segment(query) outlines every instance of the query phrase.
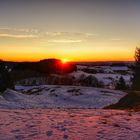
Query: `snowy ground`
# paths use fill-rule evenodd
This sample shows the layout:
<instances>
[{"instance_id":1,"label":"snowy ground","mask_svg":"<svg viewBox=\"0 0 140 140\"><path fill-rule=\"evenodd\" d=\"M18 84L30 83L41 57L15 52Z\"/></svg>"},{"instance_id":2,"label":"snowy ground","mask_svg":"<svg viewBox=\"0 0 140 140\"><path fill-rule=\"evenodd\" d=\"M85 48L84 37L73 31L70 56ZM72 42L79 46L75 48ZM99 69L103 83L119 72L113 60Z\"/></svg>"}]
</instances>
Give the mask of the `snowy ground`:
<instances>
[{"instance_id":1,"label":"snowy ground","mask_svg":"<svg viewBox=\"0 0 140 140\"><path fill-rule=\"evenodd\" d=\"M117 82L119 81L120 77L124 77L123 78L128 86L132 85L131 84L131 80L133 76L132 74L132 70L126 66L91 66L77 65L77 69L78 69L77 71L70 74L70 75L76 77L74 78L79 79L84 76L86 77L90 75L95 76L99 81L103 82L105 86L109 85L113 85ZM84 72L84 69L95 70L98 72L94 74L95 73L90 73ZM124 74L122 74L118 72L121 71L126 73ZM102 72L102 73L99 71L100 69Z\"/></svg>"},{"instance_id":2,"label":"snowy ground","mask_svg":"<svg viewBox=\"0 0 140 140\"><path fill-rule=\"evenodd\" d=\"M67 140L130 140L140 140L140 112L131 112L119 110L111 110L99 109L111 104L113 104L119 101L119 99L127 94L121 91L98 88L87 87L73 86L44 85L43 85L41 86L15 86L16 91L10 90L5 91L0 97L0 140ZM97 107L98 109L92 109Z\"/></svg>"},{"instance_id":3,"label":"snowy ground","mask_svg":"<svg viewBox=\"0 0 140 140\"><path fill-rule=\"evenodd\" d=\"M81 71L77 71L72 73L71 74L69 74L73 76L77 79L81 78L81 74L83 76L84 75L86 77L90 75L94 76L100 81L101 81L106 85L112 82L112 78L114 81L117 81L121 78L119 77L123 77L127 85L128 84L129 86L132 76L133 75L128 75L114 74L103 73L91 74Z\"/></svg>"},{"instance_id":4,"label":"snowy ground","mask_svg":"<svg viewBox=\"0 0 140 140\"><path fill-rule=\"evenodd\" d=\"M44 85L42 86L26 86L28 87L21 86L17 86L15 87L16 91L9 90L5 91L3 95L1 96L0 97L0 108L9 108L13 109L26 108L59 108L57 107L66 108L102 108L111 104L113 104L117 103L120 99L121 98L126 95L126 93L119 91L115 90L111 90L99 88L86 87L76 86L62 86L48 85Z\"/></svg>"},{"instance_id":5,"label":"snowy ground","mask_svg":"<svg viewBox=\"0 0 140 140\"><path fill-rule=\"evenodd\" d=\"M0 140L67 140L65 139L72 140L140 140L140 112L133 112L110 110L96 109L98 110L92 109L36 109L16 110L0 109Z\"/></svg>"}]
</instances>

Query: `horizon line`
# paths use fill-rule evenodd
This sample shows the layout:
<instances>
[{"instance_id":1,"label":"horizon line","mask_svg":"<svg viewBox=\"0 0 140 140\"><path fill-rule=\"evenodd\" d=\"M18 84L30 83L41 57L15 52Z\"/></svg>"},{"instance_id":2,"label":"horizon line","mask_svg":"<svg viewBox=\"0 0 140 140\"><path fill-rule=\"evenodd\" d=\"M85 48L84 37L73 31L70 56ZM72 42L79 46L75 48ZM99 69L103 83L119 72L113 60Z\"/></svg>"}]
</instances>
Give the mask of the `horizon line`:
<instances>
[{"instance_id":1,"label":"horizon line","mask_svg":"<svg viewBox=\"0 0 140 140\"><path fill-rule=\"evenodd\" d=\"M67 62L74 63L100 63L109 62L107 63L111 62L115 62L113 63L120 62L135 62L135 60L91 60L89 61L69 61ZM55 59L62 60L58 58L43 58L45 59L33 60L18 60L20 61L14 60L8 60L0 59L1 61L8 62L38 62L42 60Z\"/></svg>"}]
</instances>

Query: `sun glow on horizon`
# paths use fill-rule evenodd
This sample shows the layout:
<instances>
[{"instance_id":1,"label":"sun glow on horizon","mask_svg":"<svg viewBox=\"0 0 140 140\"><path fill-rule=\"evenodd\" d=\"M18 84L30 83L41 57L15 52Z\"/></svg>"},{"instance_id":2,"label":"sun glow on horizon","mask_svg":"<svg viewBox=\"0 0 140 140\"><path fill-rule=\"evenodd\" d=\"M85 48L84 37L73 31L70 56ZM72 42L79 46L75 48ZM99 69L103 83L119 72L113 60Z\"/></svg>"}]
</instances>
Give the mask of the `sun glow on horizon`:
<instances>
[{"instance_id":1,"label":"sun glow on horizon","mask_svg":"<svg viewBox=\"0 0 140 140\"><path fill-rule=\"evenodd\" d=\"M48 59L52 58L60 60L60 63L66 66L69 61L70 63L77 62L84 62L107 61L135 61L134 55L136 46L140 46L140 33L139 29L140 19L140 1L133 0L132 2L128 2L120 0L113 1L97 0L80 0L82 1L70 0L69 2L66 0L43 0L45 1L37 0L17 0L13 1L7 0L4 1L0 0L0 15L1 19L0 26L0 59L7 61L21 62L25 61L30 62L34 62L39 61L44 59Z\"/></svg>"},{"instance_id":2,"label":"sun glow on horizon","mask_svg":"<svg viewBox=\"0 0 140 140\"><path fill-rule=\"evenodd\" d=\"M65 64L70 61L66 58L62 58L61 60L63 64Z\"/></svg>"}]
</instances>

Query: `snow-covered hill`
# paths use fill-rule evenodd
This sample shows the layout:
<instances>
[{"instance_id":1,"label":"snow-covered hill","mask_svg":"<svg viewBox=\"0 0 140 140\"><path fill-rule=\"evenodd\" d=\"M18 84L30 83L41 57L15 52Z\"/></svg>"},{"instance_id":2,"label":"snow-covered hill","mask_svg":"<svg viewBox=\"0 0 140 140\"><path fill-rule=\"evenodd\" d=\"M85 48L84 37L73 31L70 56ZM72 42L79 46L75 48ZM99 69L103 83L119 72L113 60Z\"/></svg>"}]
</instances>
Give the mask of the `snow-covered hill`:
<instances>
[{"instance_id":1,"label":"snow-covered hill","mask_svg":"<svg viewBox=\"0 0 140 140\"><path fill-rule=\"evenodd\" d=\"M59 108L57 107L66 108L102 108L111 104L117 103L120 99L121 98L126 95L126 93L119 91L115 90L111 90L99 88L86 87L76 86L68 86L48 85L44 85L40 86L15 86L16 91L10 90L5 91L1 97L0 100L0 108Z\"/></svg>"},{"instance_id":2,"label":"snow-covered hill","mask_svg":"<svg viewBox=\"0 0 140 140\"><path fill-rule=\"evenodd\" d=\"M111 89L115 89L117 84L118 83L120 78L122 77L124 80L127 86L130 87L132 83L133 73L131 69L127 66L91 66L77 65L77 71L70 73L70 76L73 76L76 80L80 80L84 77L85 78L89 76L93 76L93 77L97 78L98 81L103 83L104 87L107 88Z\"/></svg>"}]
</instances>

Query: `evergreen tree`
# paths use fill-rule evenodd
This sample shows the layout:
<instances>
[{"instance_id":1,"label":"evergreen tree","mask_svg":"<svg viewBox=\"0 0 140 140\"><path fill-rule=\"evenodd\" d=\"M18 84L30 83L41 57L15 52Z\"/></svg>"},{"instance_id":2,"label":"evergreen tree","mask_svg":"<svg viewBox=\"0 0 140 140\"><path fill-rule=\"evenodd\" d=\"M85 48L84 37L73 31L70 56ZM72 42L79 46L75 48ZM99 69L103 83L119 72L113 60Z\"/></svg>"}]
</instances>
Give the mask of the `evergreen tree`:
<instances>
[{"instance_id":1,"label":"evergreen tree","mask_svg":"<svg viewBox=\"0 0 140 140\"><path fill-rule=\"evenodd\" d=\"M122 90L126 90L127 88L124 78L121 76L117 84L116 89Z\"/></svg>"},{"instance_id":2,"label":"evergreen tree","mask_svg":"<svg viewBox=\"0 0 140 140\"><path fill-rule=\"evenodd\" d=\"M14 87L13 84L12 79L11 81L10 73L9 73L7 68L5 64L6 63L0 60L0 91L3 91L7 89L8 88L13 88Z\"/></svg>"},{"instance_id":3,"label":"evergreen tree","mask_svg":"<svg viewBox=\"0 0 140 140\"><path fill-rule=\"evenodd\" d=\"M132 88L136 90L140 90L140 48L137 47L135 53L135 64L134 69L134 73L133 77L134 75L132 82L133 82L132 87Z\"/></svg>"}]
</instances>

